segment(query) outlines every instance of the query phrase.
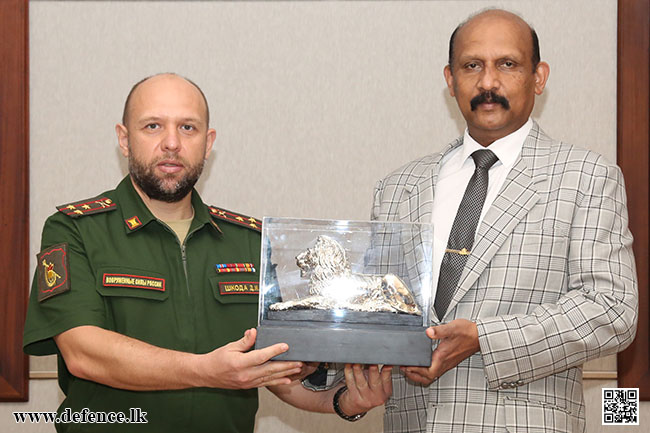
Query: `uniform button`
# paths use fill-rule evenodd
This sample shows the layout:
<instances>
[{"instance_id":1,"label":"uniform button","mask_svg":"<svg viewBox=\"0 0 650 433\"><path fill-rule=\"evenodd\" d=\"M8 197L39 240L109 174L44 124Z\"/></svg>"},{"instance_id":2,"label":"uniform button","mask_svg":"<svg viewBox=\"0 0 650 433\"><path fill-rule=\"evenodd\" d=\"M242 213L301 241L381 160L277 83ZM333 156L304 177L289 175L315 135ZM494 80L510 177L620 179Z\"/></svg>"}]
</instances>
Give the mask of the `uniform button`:
<instances>
[{"instance_id":1,"label":"uniform button","mask_svg":"<svg viewBox=\"0 0 650 433\"><path fill-rule=\"evenodd\" d=\"M524 381L522 380L518 380L517 382L516 380L516 385L519 386L523 385L524 383Z\"/></svg>"},{"instance_id":2,"label":"uniform button","mask_svg":"<svg viewBox=\"0 0 650 433\"><path fill-rule=\"evenodd\" d=\"M501 388L503 389L507 389L511 386L506 382L505 382L501 384Z\"/></svg>"}]
</instances>

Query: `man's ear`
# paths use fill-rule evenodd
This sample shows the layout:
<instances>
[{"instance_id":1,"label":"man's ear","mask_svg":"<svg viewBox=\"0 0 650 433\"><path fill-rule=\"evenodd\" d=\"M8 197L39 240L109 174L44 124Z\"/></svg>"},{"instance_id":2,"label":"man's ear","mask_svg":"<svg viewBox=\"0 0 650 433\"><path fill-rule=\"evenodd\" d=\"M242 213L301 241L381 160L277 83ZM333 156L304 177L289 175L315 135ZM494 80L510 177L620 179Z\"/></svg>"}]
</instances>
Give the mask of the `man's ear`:
<instances>
[{"instance_id":1,"label":"man's ear","mask_svg":"<svg viewBox=\"0 0 650 433\"><path fill-rule=\"evenodd\" d=\"M209 156L211 152L213 145L214 142L216 138L216 133L215 129L208 129L206 136L206 149L204 157L204 159L208 159Z\"/></svg>"},{"instance_id":2,"label":"man's ear","mask_svg":"<svg viewBox=\"0 0 650 433\"><path fill-rule=\"evenodd\" d=\"M537 96L542 94L549 76L550 74L550 66L545 62L539 62L535 70L535 92Z\"/></svg>"},{"instance_id":3,"label":"man's ear","mask_svg":"<svg viewBox=\"0 0 650 433\"><path fill-rule=\"evenodd\" d=\"M454 80L452 72L450 65L446 65L443 71L445 79L446 82L449 90L450 95L455 98L454 85Z\"/></svg>"},{"instance_id":4,"label":"man's ear","mask_svg":"<svg viewBox=\"0 0 650 433\"><path fill-rule=\"evenodd\" d=\"M115 129L120 149L124 157L128 157L129 155L128 134L128 130L125 125L121 124L116 124Z\"/></svg>"}]
</instances>

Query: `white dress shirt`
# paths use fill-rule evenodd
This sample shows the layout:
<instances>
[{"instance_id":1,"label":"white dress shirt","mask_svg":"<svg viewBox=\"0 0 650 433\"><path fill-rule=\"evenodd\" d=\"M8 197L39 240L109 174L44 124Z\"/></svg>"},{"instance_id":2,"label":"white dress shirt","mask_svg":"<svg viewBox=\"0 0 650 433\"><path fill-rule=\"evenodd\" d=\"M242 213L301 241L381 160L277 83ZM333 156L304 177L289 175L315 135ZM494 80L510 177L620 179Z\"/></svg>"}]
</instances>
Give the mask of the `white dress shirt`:
<instances>
[{"instance_id":1,"label":"white dress shirt","mask_svg":"<svg viewBox=\"0 0 650 433\"><path fill-rule=\"evenodd\" d=\"M433 203L432 218L434 236L433 251L433 274L432 283L433 291L432 304L435 297L441 263L443 258L452 226L466 188L475 170L475 165L471 155L474 151L486 148L474 140L465 129L463 144L449 153L443 158L436 185ZM520 153L524 142L532 127L532 121L530 118L521 128L507 136L495 141L487 147L500 159L489 169L489 179L486 199L478 223L480 225L485 214L497 195Z\"/></svg>"}]
</instances>

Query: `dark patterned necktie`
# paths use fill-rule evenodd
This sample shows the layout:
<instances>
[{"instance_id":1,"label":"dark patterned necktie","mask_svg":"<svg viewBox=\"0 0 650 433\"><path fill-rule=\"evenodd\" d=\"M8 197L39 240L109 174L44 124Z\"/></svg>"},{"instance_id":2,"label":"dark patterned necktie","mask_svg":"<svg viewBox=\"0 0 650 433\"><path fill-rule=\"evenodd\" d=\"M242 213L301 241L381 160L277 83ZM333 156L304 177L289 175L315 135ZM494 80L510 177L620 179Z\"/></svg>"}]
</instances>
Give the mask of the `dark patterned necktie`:
<instances>
[{"instance_id":1,"label":"dark patterned necktie","mask_svg":"<svg viewBox=\"0 0 650 433\"><path fill-rule=\"evenodd\" d=\"M457 285L474 242L475 234L486 196L488 185L488 170L499 159L490 149L482 149L475 152L471 155L475 163L475 170L468 184L454 220L440 270L434 306L438 319L442 319L456 290Z\"/></svg>"}]
</instances>

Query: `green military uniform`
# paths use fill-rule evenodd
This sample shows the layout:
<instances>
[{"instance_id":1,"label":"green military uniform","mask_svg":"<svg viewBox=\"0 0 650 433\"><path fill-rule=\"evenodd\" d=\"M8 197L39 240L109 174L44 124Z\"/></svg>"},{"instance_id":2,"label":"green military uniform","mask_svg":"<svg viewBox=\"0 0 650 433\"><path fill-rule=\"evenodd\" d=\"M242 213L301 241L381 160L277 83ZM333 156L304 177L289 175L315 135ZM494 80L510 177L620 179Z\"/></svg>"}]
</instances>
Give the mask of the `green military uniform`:
<instances>
[{"instance_id":1,"label":"green military uniform","mask_svg":"<svg viewBox=\"0 0 650 433\"><path fill-rule=\"evenodd\" d=\"M245 329L256 326L257 313L260 249L260 225L256 220L204 205L196 190L191 194L195 215L185 241L181 243L173 231L152 215L139 196L127 176L115 189L95 198L61 207L45 224L29 305L24 337L24 350L31 355L59 354L59 382L66 397L59 410L121 411L128 415L130 408L142 408L149 424L62 424L57 426L58 431L131 431L252 432L258 404L256 390L231 390L202 388L168 391L137 392L117 389L75 377L68 372L52 337L73 327L91 325L115 331L160 347L186 352L206 353L242 337Z\"/></svg>"}]
</instances>

